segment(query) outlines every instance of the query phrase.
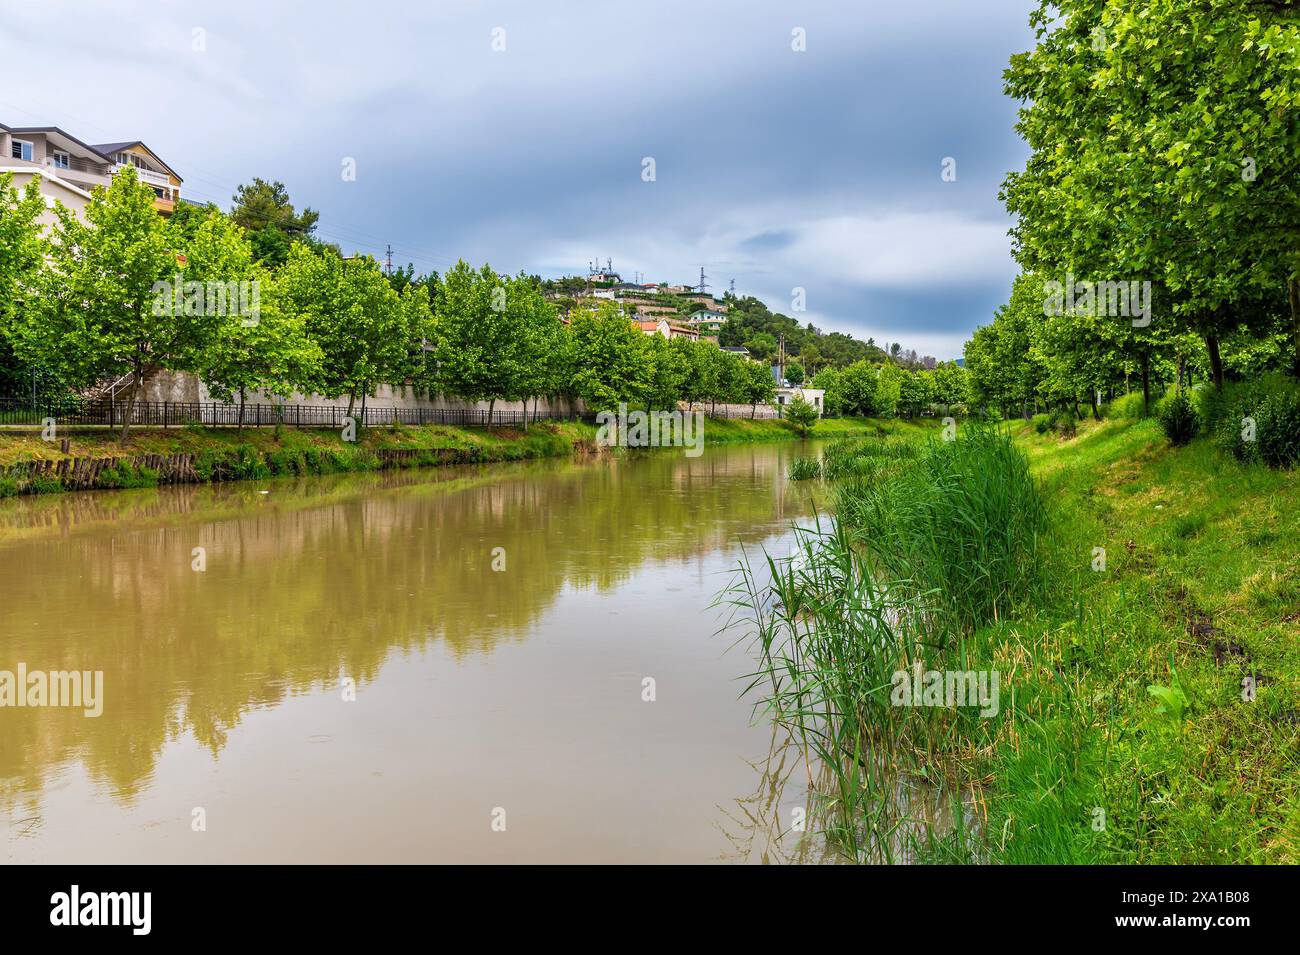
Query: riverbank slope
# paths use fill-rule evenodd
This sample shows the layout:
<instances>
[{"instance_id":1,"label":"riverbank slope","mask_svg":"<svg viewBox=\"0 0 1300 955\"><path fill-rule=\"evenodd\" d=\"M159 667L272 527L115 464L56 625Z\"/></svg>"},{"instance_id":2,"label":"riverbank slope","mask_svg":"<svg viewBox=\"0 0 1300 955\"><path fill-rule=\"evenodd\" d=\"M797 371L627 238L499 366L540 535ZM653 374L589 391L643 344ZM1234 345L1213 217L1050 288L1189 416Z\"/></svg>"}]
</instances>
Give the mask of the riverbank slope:
<instances>
[{"instance_id":1,"label":"riverbank slope","mask_svg":"<svg viewBox=\"0 0 1300 955\"><path fill-rule=\"evenodd\" d=\"M58 434L70 442L66 455L58 441L44 441L38 432L0 431L0 497L21 493L41 493L67 490L70 482L57 477L55 469L62 460L66 470L74 459L101 461L116 458L119 464L96 476L95 488L150 486L168 479L141 459L185 457L194 468L190 481L257 479L275 476L373 470L384 467L503 462L597 452L595 425L578 422L539 422L527 430L512 428L486 429L444 425L376 427L361 430L355 442L344 442L338 431L328 429L250 428L243 430L190 426L168 429L135 429L122 446L113 431L69 429ZM787 422L778 420L706 419L704 445L800 439L801 434ZM826 438L883 433L917 425L860 419L827 419L819 421L808 436ZM49 462L50 470L31 476L32 462Z\"/></svg>"},{"instance_id":2,"label":"riverbank slope","mask_svg":"<svg viewBox=\"0 0 1300 955\"><path fill-rule=\"evenodd\" d=\"M1205 438L1172 448L1154 420L1087 422L1076 437L1063 441L1020 422L1010 427L1045 492L1066 571L1058 605L1002 625L1008 640L1042 649L1021 679L1036 683L1032 713L997 755L989 829L1013 834L1005 843L1005 861L1144 863L1295 862L1300 859L1300 769L1295 758L1300 722L1300 472L1241 465Z\"/></svg>"}]
</instances>

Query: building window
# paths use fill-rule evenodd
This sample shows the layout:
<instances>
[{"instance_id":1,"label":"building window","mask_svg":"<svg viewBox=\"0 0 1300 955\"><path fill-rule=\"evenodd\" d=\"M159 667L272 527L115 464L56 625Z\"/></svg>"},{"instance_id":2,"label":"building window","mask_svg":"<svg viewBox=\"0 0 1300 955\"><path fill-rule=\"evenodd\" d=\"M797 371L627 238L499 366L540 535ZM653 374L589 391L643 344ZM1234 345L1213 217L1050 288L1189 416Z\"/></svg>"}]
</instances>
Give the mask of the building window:
<instances>
[{"instance_id":1,"label":"building window","mask_svg":"<svg viewBox=\"0 0 1300 955\"><path fill-rule=\"evenodd\" d=\"M32 161L33 151L32 143L15 139L12 141L11 154L12 158L30 162Z\"/></svg>"},{"instance_id":2,"label":"building window","mask_svg":"<svg viewBox=\"0 0 1300 955\"><path fill-rule=\"evenodd\" d=\"M70 169L70 158L69 153L55 150L52 154L52 165L57 168L66 169Z\"/></svg>"}]
</instances>

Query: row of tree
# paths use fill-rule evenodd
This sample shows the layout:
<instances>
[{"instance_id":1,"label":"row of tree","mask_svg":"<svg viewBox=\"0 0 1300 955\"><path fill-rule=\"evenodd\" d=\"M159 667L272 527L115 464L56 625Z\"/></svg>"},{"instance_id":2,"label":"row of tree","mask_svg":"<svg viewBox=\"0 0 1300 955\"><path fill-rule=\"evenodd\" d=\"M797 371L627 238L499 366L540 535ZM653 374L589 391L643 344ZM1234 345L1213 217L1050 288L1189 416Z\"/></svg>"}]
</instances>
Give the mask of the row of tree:
<instances>
[{"instance_id":1,"label":"row of tree","mask_svg":"<svg viewBox=\"0 0 1300 955\"><path fill-rule=\"evenodd\" d=\"M931 368L909 369L891 361L877 364L862 359L845 368L825 367L811 378L811 386L825 390L824 409L827 414L876 417L917 416L934 407L948 413L963 413L970 399L967 370L950 361Z\"/></svg>"},{"instance_id":2,"label":"row of tree","mask_svg":"<svg viewBox=\"0 0 1300 955\"><path fill-rule=\"evenodd\" d=\"M1280 365L1300 376L1300 157L1300 131L1295 108L1300 99L1300 24L1289 4L1226 0L1208 3L1191 0L1042 0L1030 18L1038 39L1033 50L1013 57L1005 76L1007 93L1022 102L1017 128L1032 150L1024 170L1007 176L1001 196L1016 219L1013 251L1023 270L1008 303L965 348L974 401L1026 414L1037 407L1089 402L1139 386L1149 402L1154 384L1200 376L1220 387L1226 377ZM1146 301L1144 315L1122 306L1135 288ZM1060 297L1061 285L1083 291Z\"/></svg>"},{"instance_id":3,"label":"row of tree","mask_svg":"<svg viewBox=\"0 0 1300 955\"><path fill-rule=\"evenodd\" d=\"M41 226L46 204L34 183L18 192L9 176L0 179L0 358L43 370L74 392L84 393L117 382L127 408L126 423L146 380L160 371L193 372L219 399L243 401L253 393L349 396L349 411L386 383L485 402L524 401L553 395L575 398L598 410L623 402L667 409L676 401L757 403L772 400L775 385L767 366L745 360L710 343L645 335L611 304L572 313L566 325L530 276L511 277L459 263L445 274L394 281L369 257L346 259L335 248L310 240L311 220L275 212L275 197L259 215L278 223L253 232L239 225L242 205L229 217L213 207L187 209L167 220L155 213L153 193L127 169L88 203L84 220L60 205L51 226ZM285 221L301 233L285 246L269 233L287 232Z\"/></svg>"}]
</instances>

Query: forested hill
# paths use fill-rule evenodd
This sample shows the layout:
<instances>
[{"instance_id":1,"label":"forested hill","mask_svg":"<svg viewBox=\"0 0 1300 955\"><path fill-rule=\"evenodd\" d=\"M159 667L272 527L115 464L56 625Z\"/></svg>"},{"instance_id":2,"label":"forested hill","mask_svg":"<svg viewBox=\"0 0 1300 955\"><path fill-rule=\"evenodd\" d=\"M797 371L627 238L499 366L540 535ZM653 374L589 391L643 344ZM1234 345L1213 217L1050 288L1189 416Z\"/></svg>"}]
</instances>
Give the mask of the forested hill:
<instances>
[{"instance_id":1,"label":"forested hill","mask_svg":"<svg viewBox=\"0 0 1300 955\"><path fill-rule=\"evenodd\" d=\"M772 312L763 302L751 296L737 297L729 294L723 299L728 307L728 320L721 328L719 339L721 346L746 346L756 358L764 359L775 355L780 337L784 335L787 358L798 357L805 367L817 368L828 364L843 367L863 359L875 362L883 361L887 354L870 339L864 342L840 332L823 333L810 322L805 325L786 315Z\"/></svg>"}]
</instances>

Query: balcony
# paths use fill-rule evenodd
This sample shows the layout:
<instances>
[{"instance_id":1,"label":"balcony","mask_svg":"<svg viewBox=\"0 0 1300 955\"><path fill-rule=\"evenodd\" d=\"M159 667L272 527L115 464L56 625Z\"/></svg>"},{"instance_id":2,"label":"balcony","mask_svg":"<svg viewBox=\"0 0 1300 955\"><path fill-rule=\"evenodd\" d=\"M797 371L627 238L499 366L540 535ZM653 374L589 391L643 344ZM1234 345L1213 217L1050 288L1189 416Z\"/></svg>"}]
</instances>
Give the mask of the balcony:
<instances>
[{"instance_id":1,"label":"balcony","mask_svg":"<svg viewBox=\"0 0 1300 955\"><path fill-rule=\"evenodd\" d=\"M170 187L171 183L170 178L165 174L156 172L136 166L131 166L135 171L138 179L142 182L152 186ZM127 168L127 164L117 163L114 171L115 173L122 169Z\"/></svg>"},{"instance_id":2,"label":"balcony","mask_svg":"<svg viewBox=\"0 0 1300 955\"><path fill-rule=\"evenodd\" d=\"M103 163L98 163L75 157L71 157L61 161L51 156L46 158L42 165L50 174L88 191L98 186L107 186L111 180L109 166Z\"/></svg>"}]
</instances>

